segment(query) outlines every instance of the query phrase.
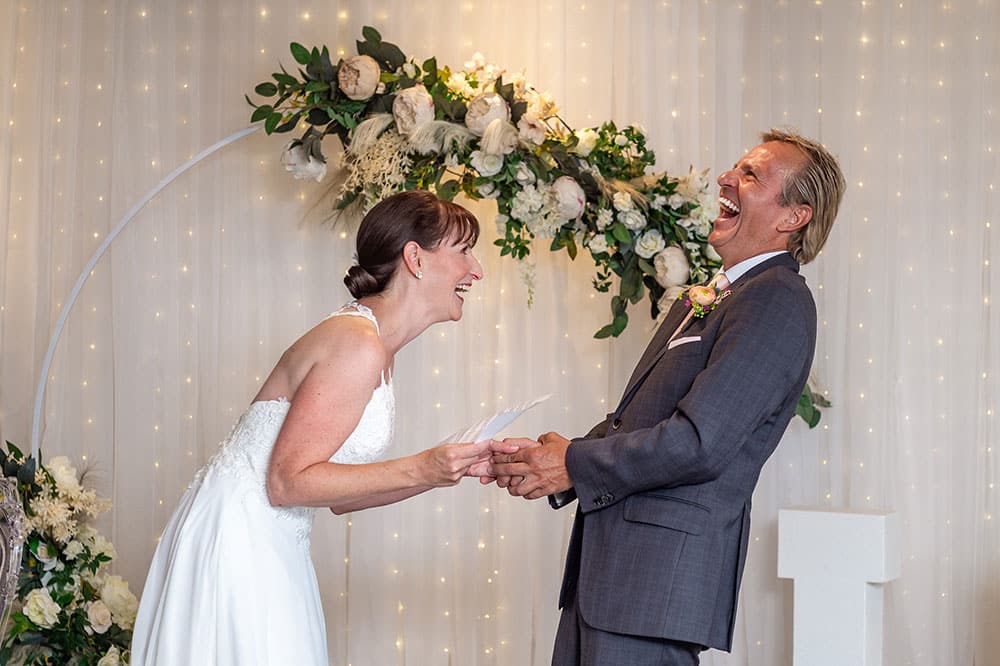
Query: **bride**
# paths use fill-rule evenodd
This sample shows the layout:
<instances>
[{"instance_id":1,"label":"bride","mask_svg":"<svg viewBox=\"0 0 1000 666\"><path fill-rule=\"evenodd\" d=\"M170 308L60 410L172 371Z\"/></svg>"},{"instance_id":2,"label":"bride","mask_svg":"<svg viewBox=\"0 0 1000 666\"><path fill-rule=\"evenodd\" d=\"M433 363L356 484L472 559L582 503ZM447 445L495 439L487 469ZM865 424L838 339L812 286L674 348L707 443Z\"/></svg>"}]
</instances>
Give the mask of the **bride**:
<instances>
[{"instance_id":1,"label":"bride","mask_svg":"<svg viewBox=\"0 0 1000 666\"><path fill-rule=\"evenodd\" d=\"M394 399L391 380L394 354L434 323L461 319L464 293L482 276L482 267L471 252L480 232L475 217L461 207L421 190L395 194L376 205L363 219L357 235L357 262L344 280L355 300L314 327L287 349L214 458L196 476L164 530L149 571L133 633L130 661L134 666L208 664L328 664L324 617L308 545L314 507L329 507L337 514L393 503L434 488L454 485L464 476L485 476L490 443L441 445L407 457L377 462L393 437Z\"/></svg>"}]
</instances>

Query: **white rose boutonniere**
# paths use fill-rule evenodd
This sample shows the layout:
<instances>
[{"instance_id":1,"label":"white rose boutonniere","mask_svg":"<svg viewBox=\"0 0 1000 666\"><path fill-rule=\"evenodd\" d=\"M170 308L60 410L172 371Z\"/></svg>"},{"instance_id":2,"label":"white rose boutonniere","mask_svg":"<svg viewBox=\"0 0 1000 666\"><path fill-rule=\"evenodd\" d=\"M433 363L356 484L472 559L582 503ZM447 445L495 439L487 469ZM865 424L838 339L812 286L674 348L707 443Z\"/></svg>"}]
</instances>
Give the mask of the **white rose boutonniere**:
<instances>
[{"instance_id":1,"label":"white rose boutonniere","mask_svg":"<svg viewBox=\"0 0 1000 666\"><path fill-rule=\"evenodd\" d=\"M405 136L410 136L414 130L427 122L433 120L435 115L433 99L422 84L418 84L401 91L397 94L392 106L392 110L398 132Z\"/></svg>"},{"instance_id":2,"label":"white rose boutonniere","mask_svg":"<svg viewBox=\"0 0 1000 666\"><path fill-rule=\"evenodd\" d=\"M354 55L344 60L339 67L337 75L339 87L350 100L367 100L375 93L379 83L381 71L377 62L368 55Z\"/></svg>"}]
</instances>

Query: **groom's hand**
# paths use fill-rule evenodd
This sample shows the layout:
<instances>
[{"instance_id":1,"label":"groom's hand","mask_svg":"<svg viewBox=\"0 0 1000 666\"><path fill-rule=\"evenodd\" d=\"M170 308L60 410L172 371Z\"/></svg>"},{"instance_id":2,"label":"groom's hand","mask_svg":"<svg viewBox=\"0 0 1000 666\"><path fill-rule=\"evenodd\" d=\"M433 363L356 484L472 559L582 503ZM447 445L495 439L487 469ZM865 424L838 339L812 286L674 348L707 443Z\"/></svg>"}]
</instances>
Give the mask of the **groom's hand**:
<instances>
[{"instance_id":1,"label":"groom's hand","mask_svg":"<svg viewBox=\"0 0 1000 666\"><path fill-rule=\"evenodd\" d=\"M491 472L498 480L504 477L509 477L508 492L513 496L521 496L531 500L570 489L574 485L565 466L566 454L570 441L559 434L550 432L539 437L540 446L519 449L515 454L495 453L492 458ZM522 477L519 481L515 477Z\"/></svg>"}]
</instances>

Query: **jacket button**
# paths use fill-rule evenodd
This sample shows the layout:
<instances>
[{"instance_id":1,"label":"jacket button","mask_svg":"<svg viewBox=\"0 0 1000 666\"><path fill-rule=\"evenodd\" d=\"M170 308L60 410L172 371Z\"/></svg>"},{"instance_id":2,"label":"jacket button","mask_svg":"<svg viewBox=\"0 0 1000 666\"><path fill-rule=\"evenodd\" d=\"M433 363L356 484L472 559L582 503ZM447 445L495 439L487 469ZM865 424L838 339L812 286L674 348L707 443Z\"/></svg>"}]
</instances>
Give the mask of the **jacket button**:
<instances>
[{"instance_id":1,"label":"jacket button","mask_svg":"<svg viewBox=\"0 0 1000 666\"><path fill-rule=\"evenodd\" d=\"M611 427L613 430L617 430L621 427L622 423L621 419L616 417L611 423Z\"/></svg>"}]
</instances>

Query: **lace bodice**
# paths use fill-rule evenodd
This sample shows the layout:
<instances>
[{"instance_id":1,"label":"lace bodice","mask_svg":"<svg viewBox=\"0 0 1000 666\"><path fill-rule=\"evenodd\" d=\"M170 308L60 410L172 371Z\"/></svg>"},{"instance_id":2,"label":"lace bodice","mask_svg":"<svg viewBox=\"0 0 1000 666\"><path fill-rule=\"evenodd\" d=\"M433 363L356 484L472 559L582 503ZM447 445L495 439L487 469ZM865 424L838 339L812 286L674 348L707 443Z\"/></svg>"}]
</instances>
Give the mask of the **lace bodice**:
<instances>
[{"instance_id":1,"label":"lace bodice","mask_svg":"<svg viewBox=\"0 0 1000 666\"><path fill-rule=\"evenodd\" d=\"M206 474L212 471L249 482L262 501L269 506L266 493L266 477L272 449L291 405L287 398L253 402L220 445L219 451L198 476L192 485L200 483ZM382 382L374 391L355 429L331 458L330 462L345 464L363 464L378 460L393 440L395 407L391 382L383 378ZM300 540L307 543L315 509L308 507L274 508L273 510L296 523L295 530ZM370 309L354 302L330 316L347 315L362 316L373 322L378 332L378 325Z\"/></svg>"}]
</instances>

